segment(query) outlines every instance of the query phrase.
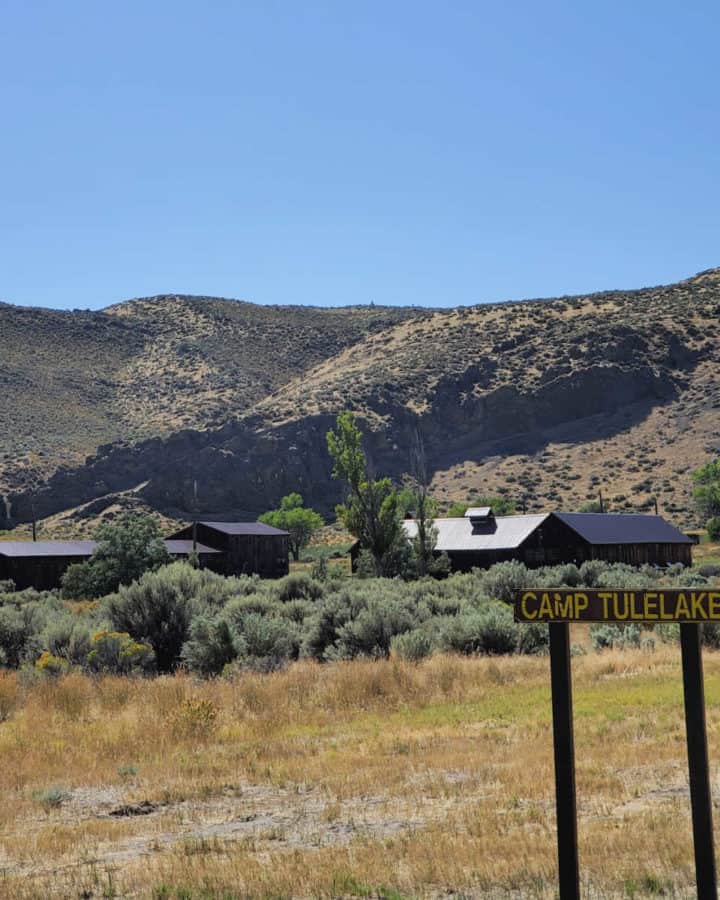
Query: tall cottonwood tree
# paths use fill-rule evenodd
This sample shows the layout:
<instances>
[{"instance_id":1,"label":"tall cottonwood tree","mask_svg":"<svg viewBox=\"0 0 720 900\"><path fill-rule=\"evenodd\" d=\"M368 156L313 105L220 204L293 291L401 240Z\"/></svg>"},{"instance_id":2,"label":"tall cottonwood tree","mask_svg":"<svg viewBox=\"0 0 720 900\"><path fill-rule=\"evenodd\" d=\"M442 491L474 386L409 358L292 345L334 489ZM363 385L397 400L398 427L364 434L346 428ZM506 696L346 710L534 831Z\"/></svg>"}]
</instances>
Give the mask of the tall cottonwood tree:
<instances>
[{"instance_id":1,"label":"tall cottonwood tree","mask_svg":"<svg viewBox=\"0 0 720 900\"><path fill-rule=\"evenodd\" d=\"M404 538L398 512L398 496L389 478L376 478L371 474L362 444L362 434L351 411L347 410L337 415L336 428L326 434L328 450L333 461L333 477L341 479L346 483L349 492L346 501L336 507L338 516L351 534L358 538L362 547L372 555L377 575L389 575L396 556L396 550Z\"/></svg>"}]
</instances>

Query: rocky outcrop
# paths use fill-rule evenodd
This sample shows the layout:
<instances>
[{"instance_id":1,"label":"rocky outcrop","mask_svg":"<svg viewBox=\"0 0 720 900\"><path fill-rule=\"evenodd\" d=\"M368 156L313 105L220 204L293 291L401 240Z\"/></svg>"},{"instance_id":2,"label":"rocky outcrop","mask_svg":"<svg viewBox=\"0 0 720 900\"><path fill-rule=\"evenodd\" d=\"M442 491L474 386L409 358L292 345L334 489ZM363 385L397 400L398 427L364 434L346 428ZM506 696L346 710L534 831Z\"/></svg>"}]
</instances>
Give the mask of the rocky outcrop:
<instances>
[{"instance_id":1,"label":"rocky outcrop","mask_svg":"<svg viewBox=\"0 0 720 900\"><path fill-rule=\"evenodd\" d=\"M277 504L283 495L298 490L312 506L329 515L342 497L341 486L330 478L331 464L324 437L334 423L333 415L318 415L275 428L267 428L261 421L248 419L211 431L185 430L165 440L155 439L130 447L105 447L78 469L61 469L36 492L10 494L12 521L3 520L0 508L0 526L30 520L33 506L39 518L144 484L137 494L166 515L186 517L194 507L194 483L198 486L198 512L207 516L253 517ZM631 369L603 364L562 374L542 382L530 393L508 385L478 393L476 387L490 376L474 366L454 383L447 380L439 387L427 412L418 416L401 407L383 407L389 421L386 426L367 431L366 448L376 470L399 477L409 468L410 448L415 430L422 432L430 468L447 467L471 451L476 458L501 451L504 442L523 436L539 447L549 429L630 407L637 417L678 395L677 381L647 368Z\"/></svg>"}]
</instances>

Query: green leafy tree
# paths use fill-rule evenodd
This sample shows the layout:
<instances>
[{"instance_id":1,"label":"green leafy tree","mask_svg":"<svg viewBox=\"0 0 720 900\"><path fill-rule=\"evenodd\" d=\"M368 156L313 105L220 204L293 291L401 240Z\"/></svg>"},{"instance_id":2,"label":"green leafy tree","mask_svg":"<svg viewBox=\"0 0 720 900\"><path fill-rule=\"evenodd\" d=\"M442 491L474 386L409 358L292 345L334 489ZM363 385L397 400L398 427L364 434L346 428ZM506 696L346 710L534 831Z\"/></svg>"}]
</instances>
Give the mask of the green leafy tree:
<instances>
[{"instance_id":1,"label":"green leafy tree","mask_svg":"<svg viewBox=\"0 0 720 900\"><path fill-rule=\"evenodd\" d=\"M419 431L416 430L411 448L411 469L413 484L410 495L417 532L411 542L413 562L418 576L439 573L436 564L436 549L438 534L434 521L438 512L438 502L430 495L429 488L430 481L423 441Z\"/></svg>"},{"instance_id":2,"label":"green leafy tree","mask_svg":"<svg viewBox=\"0 0 720 900\"><path fill-rule=\"evenodd\" d=\"M65 598L78 599L100 597L114 592L122 585L127 585L141 577L146 572L155 570L171 561L156 519L150 516L125 515L116 523L107 523L100 526L96 532L97 547L88 562L70 566L62 579L62 591Z\"/></svg>"},{"instance_id":3,"label":"green leafy tree","mask_svg":"<svg viewBox=\"0 0 720 900\"><path fill-rule=\"evenodd\" d=\"M263 514L258 518L261 522L289 532L289 545L294 561L299 560L301 550L308 544L313 536L324 524L321 516L312 509L304 507L302 496L298 493L292 493L282 498L280 508Z\"/></svg>"},{"instance_id":4,"label":"green leafy tree","mask_svg":"<svg viewBox=\"0 0 720 900\"><path fill-rule=\"evenodd\" d=\"M463 517L469 507L490 507L495 516L504 516L516 514L516 502L509 498L487 496L483 497L474 498L464 503L458 502L451 505L447 514L448 517Z\"/></svg>"},{"instance_id":5,"label":"green leafy tree","mask_svg":"<svg viewBox=\"0 0 720 900\"><path fill-rule=\"evenodd\" d=\"M377 575L391 575L397 548L404 540L398 509L398 497L389 478L376 479L370 474L366 457L362 445L362 435L350 410L338 414L335 430L330 430L327 434L328 449L333 461L333 477L344 480L349 491L346 502L337 507L338 516L349 532L359 539L360 543L372 556Z\"/></svg>"},{"instance_id":6,"label":"green leafy tree","mask_svg":"<svg viewBox=\"0 0 720 900\"><path fill-rule=\"evenodd\" d=\"M697 509L706 520L720 515L720 457L695 471L693 477L694 487L692 493Z\"/></svg>"}]
</instances>

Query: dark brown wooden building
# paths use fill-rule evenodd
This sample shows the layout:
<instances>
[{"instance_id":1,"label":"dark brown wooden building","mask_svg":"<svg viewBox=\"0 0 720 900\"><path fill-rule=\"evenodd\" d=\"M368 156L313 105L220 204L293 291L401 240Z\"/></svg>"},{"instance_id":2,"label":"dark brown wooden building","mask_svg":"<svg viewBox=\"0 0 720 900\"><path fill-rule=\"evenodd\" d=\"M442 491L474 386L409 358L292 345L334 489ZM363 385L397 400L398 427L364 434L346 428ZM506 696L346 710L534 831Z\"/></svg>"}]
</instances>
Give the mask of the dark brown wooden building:
<instances>
[{"instance_id":1,"label":"dark brown wooden building","mask_svg":"<svg viewBox=\"0 0 720 900\"><path fill-rule=\"evenodd\" d=\"M0 541L0 580L11 579L19 590L31 587L41 590L48 590L59 587L63 574L71 564L85 562L91 555L96 545L94 541Z\"/></svg>"},{"instance_id":2,"label":"dark brown wooden building","mask_svg":"<svg viewBox=\"0 0 720 900\"><path fill-rule=\"evenodd\" d=\"M228 575L257 574L264 578L277 578L287 575L289 571L289 536L287 532L259 522L209 522L205 521L196 523L196 532L197 540L221 552L222 556L213 561L212 567ZM180 539L192 541L194 525L189 525L170 536L172 540Z\"/></svg>"},{"instance_id":3,"label":"dark brown wooden building","mask_svg":"<svg viewBox=\"0 0 720 900\"><path fill-rule=\"evenodd\" d=\"M62 577L70 564L87 562L98 545L93 541L0 541L0 580L11 579L18 590L33 588L40 590L52 590L61 586ZM221 568L216 561L224 555L214 548L198 543L195 549L199 557L201 566L211 568ZM193 540L166 540L165 544L169 554L176 559L187 558L193 551Z\"/></svg>"},{"instance_id":4,"label":"dark brown wooden building","mask_svg":"<svg viewBox=\"0 0 720 900\"><path fill-rule=\"evenodd\" d=\"M584 513L554 513L495 517L489 508L475 508L467 511L463 518L436 519L434 523L438 533L437 551L448 553L454 571L468 571L474 567L484 568L501 561L516 559L532 567L597 559L639 566L645 564L665 566L674 563L690 566L692 540L660 517L640 514ZM417 524L412 520L407 520L402 524L410 539L417 533Z\"/></svg>"}]
</instances>

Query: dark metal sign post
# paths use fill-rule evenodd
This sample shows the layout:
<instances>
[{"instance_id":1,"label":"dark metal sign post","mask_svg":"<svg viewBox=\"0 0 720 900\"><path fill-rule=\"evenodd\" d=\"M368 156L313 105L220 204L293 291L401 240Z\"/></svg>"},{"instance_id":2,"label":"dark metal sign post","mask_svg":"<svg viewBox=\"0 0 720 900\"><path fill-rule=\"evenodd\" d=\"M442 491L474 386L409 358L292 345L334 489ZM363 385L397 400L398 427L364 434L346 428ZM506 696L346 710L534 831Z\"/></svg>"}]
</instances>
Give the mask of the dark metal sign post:
<instances>
[{"instance_id":1,"label":"dark metal sign post","mask_svg":"<svg viewBox=\"0 0 720 900\"><path fill-rule=\"evenodd\" d=\"M550 656L556 792L558 855L560 900L579 900L579 876L573 722L569 629L568 623L555 623L550 626Z\"/></svg>"},{"instance_id":2,"label":"dark metal sign post","mask_svg":"<svg viewBox=\"0 0 720 900\"><path fill-rule=\"evenodd\" d=\"M650 591L579 591L538 589L518 592L515 599L515 621L549 623L559 878L560 900L579 900L579 873L569 623L583 621L633 623L678 622L680 627L687 746L697 891L698 900L717 900L717 881L713 834L701 645L700 622L720 620L720 592L693 589Z\"/></svg>"},{"instance_id":3,"label":"dark metal sign post","mask_svg":"<svg viewBox=\"0 0 720 900\"><path fill-rule=\"evenodd\" d=\"M713 839L712 814L706 729L704 692L700 628L699 624L681 624L680 629L687 742L697 890L699 900L717 900L717 883Z\"/></svg>"}]
</instances>

